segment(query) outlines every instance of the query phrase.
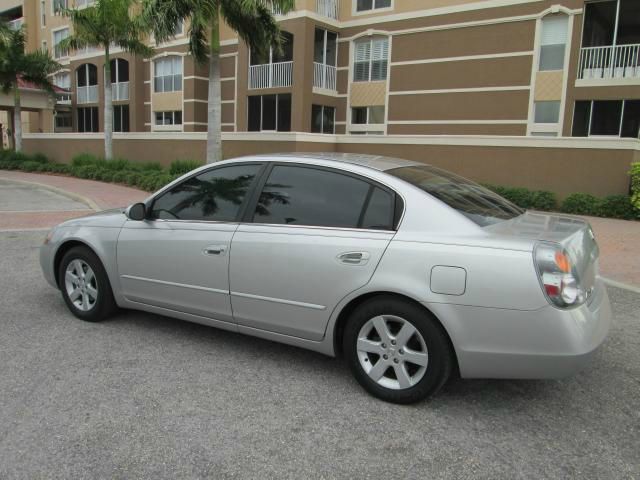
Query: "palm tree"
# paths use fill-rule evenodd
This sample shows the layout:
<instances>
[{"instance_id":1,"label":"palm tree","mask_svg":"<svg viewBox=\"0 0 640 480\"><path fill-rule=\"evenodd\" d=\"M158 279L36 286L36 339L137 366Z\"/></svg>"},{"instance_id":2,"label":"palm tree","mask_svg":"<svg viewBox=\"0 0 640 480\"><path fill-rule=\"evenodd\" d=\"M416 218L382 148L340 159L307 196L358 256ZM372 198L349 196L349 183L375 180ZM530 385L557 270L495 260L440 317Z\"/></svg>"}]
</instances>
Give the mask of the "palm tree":
<instances>
[{"instance_id":1,"label":"palm tree","mask_svg":"<svg viewBox=\"0 0 640 480\"><path fill-rule=\"evenodd\" d=\"M42 89L52 93L54 89L49 76L60 68L59 64L51 58L47 51L41 50L25 53L26 39L25 26L16 30L1 27L2 39L0 43L0 89L6 94L13 92L14 100L13 125L14 135L14 147L16 151L22 151L21 99L19 85L20 81L28 82Z\"/></svg>"},{"instance_id":2,"label":"palm tree","mask_svg":"<svg viewBox=\"0 0 640 480\"><path fill-rule=\"evenodd\" d=\"M147 32L140 21L131 15L131 10L135 8L136 0L97 0L94 5L81 9L61 9L62 13L71 19L73 27L73 34L63 40L58 44L60 49L79 49L87 47L93 47L104 49L104 79L104 121L105 159L112 159L113 119L113 113L110 56L110 51L114 46L132 54L147 57L152 56L153 50L142 42Z\"/></svg>"},{"instance_id":3,"label":"palm tree","mask_svg":"<svg viewBox=\"0 0 640 480\"><path fill-rule=\"evenodd\" d=\"M196 61L202 63L209 62L207 149L207 164L222 160L221 141L221 98L220 75L220 22L225 21L254 52L265 53L272 47L280 48L281 40L280 30L272 14L274 10L285 14L294 8L296 0L145 0L144 12L142 17L153 29L156 40L160 42L170 39L181 23L186 20L190 22L189 39L189 49Z\"/></svg>"}]
</instances>

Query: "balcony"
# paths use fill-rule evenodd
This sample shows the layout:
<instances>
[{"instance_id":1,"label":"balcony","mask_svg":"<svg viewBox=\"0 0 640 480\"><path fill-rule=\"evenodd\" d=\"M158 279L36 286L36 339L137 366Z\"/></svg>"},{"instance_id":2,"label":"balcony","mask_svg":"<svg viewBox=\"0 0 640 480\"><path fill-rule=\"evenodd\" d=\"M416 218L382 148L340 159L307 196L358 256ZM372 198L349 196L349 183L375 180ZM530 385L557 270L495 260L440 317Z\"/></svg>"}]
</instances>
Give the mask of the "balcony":
<instances>
[{"instance_id":1,"label":"balcony","mask_svg":"<svg viewBox=\"0 0 640 480\"><path fill-rule=\"evenodd\" d=\"M12 30L18 30L23 26L24 22L24 17L21 17L16 19L9 22L8 23L8 27Z\"/></svg>"},{"instance_id":2,"label":"balcony","mask_svg":"<svg viewBox=\"0 0 640 480\"><path fill-rule=\"evenodd\" d=\"M339 15L340 7L340 0L316 0L316 12L320 15L333 19L337 20Z\"/></svg>"},{"instance_id":3,"label":"balcony","mask_svg":"<svg viewBox=\"0 0 640 480\"><path fill-rule=\"evenodd\" d=\"M313 84L314 88L317 88L327 90L336 91L336 77L337 69L335 66L323 64L323 63L314 62L314 73Z\"/></svg>"},{"instance_id":4,"label":"balcony","mask_svg":"<svg viewBox=\"0 0 640 480\"><path fill-rule=\"evenodd\" d=\"M638 79L640 82L640 44L633 44L629 45L625 45L594 47L581 48L578 70L578 80L623 79Z\"/></svg>"},{"instance_id":5,"label":"balcony","mask_svg":"<svg viewBox=\"0 0 640 480\"><path fill-rule=\"evenodd\" d=\"M124 82L112 83L112 101L125 101L129 100L129 82Z\"/></svg>"},{"instance_id":6,"label":"balcony","mask_svg":"<svg viewBox=\"0 0 640 480\"><path fill-rule=\"evenodd\" d=\"M96 85L77 87L76 91L77 97L77 104L98 103L98 86Z\"/></svg>"},{"instance_id":7,"label":"balcony","mask_svg":"<svg viewBox=\"0 0 640 480\"><path fill-rule=\"evenodd\" d=\"M249 89L261 89L283 87L288 87L292 85L293 81L293 61L285 61L287 62L271 63L249 66Z\"/></svg>"}]
</instances>

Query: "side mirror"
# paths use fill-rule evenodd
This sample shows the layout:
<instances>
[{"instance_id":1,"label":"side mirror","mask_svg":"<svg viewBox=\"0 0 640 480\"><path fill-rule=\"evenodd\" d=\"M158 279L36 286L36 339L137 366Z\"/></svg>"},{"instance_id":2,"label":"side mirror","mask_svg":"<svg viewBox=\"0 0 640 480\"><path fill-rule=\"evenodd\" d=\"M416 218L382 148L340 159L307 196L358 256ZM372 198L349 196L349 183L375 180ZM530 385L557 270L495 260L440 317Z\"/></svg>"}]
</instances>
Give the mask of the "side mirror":
<instances>
[{"instance_id":1,"label":"side mirror","mask_svg":"<svg viewBox=\"0 0 640 480\"><path fill-rule=\"evenodd\" d=\"M131 220L137 221L141 221L145 219L147 211L146 210L146 205L143 203L135 203L127 208L125 211L125 215Z\"/></svg>"}]
</instances>

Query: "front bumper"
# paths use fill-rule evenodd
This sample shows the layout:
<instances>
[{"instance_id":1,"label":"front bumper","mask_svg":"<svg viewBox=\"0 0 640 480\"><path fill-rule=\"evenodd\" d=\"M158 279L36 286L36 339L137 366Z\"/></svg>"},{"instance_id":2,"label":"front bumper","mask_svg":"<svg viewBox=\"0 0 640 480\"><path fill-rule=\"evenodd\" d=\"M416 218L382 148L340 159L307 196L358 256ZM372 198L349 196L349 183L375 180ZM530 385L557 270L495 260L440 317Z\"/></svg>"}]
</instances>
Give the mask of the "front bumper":
<instances>
[{"instance_id":1,"label":"front bumper","mask_svg":"<svg viewBox=\"0 0 640 480\"><path fill-rule=\"evenodd\" d=\"M39 258L42 271L44 277L48 283L52 286L57 289L58 288L55 276L54 267L54 259L55 251L50 241L48 244L44 244L40 247L40 251Z\"/></svg>"},{"instance_id":2,"label":"front bumper","mask_svg":"<svg viewBox=\"0 0 640 480\"><path fill-rule=\"evenodd\" d=\"M612 316L608 295L602 280L597 279L592 298L587 303L572 310L561 310L550 305L535 311L523 311L448 305L426 305L442 320L452 339L457 356L461 377L466 378L512 378L531 379L562 378L573 374L584 368L604 341L611 326Z\"/></svg>"}]
</instances>

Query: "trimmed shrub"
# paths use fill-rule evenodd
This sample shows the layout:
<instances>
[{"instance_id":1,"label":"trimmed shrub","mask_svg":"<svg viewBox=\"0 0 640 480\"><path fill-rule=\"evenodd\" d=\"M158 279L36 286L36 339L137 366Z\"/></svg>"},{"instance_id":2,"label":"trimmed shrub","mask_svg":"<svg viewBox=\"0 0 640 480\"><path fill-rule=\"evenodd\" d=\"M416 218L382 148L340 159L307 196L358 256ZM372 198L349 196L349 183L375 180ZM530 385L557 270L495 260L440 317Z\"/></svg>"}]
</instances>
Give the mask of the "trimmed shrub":
<instances>
[{"instance_id":1,"label":"trimmed shrub","mask_svg":"<svg viewBox=\"0 0 640 480\"><path fill-rule=\"evenodd\" d=\"M600 200L591 194L579 193L575 193L570 195L562 202L561 209L562 212L572 214L596 216L600 213Z\"/></svg>"},{"instance_id":2,"label":"trimmed shrub","mask_svg":"<svg viewBox=\"0 0 640 480\"><path fill-rule=\"evenodd\" d=\"M50 162L49 161L47 157L43 154L41 153L37 153L31 157L31 160L42 164L46 164Z\"/></svg>"},{"instance_id":3,"label":"trimmed shrub","mask_svg":"<svg viewBox=\"0 0 640 480\"><path fill-rule=\"evenodd\" d=\"M521 208L548 211L553 210L557 208L557 201L555 196L552 192L546 191L533 191L520 187L509 187L489 185L484 186L510 201Z\"/></svg>"},{"instance_id":4,"label":"trimmed shrub","mask_svg":"<svg viewBox=\"0 0 640 480\"><path fill-rule=\"evenodd\" d=\"M635 210L637 218L640 217L640 162L638 163L633 163L631 167L631 171L629 172L631 177L631 202Z\"/></svg>"},{"instance_id":5,"label":"trimmed shrub","mask_svg":"<svg viewBox=\"0 0 640 480\"><path fill-rule=\"evenodd\" d=\"M598 216L612 218L616 218L630 220L638 218L638 212L631 203L631 198L626 195L611 195L600 200L599 211Z\"/></svg>"},{"instance_id":6,"label":"trimmed shrub","mask_svg":"<svg viewBox=\"0 0 640 480\"><path fill-rule=\"evenodd\" d=\"M176 160L171 163L169 170L169 174L180 176L193 170L203 165L201 162L193 160Z\"/></svg>"},{"instance_id":7,"label":"trimmed shrub","mask_svg":"<svg viewBox=\"0 0 640 480\"><path fill-rule=\"evenodd\" d=\"M41 164L37 162L31 161L25 161L20 165L20 169L26 172L33 172L38 171L41 166Z\"/></svg>"},{"instance_id":8,"label":"trimmed shrub","mask_svg":"<svg viewBox=\"0 0 640 480\"><path fill-rule=\"evenodd\" d=\"M118 183L125 183L128 173L123 171L118 171L114 172L112 177L112 181Z\"/></svg>"},{"instance_id":9,"label":"trimmed shrub","mask_svg":"<svg viewBox=\"0 0 640 480\"><path fill-rule=\"evenodd\" d=\"M98 159L95 155L88 153L82 153L72 158L71 166L76 167L91 165L95 165Z\"/></svg>"}]
</instances>

